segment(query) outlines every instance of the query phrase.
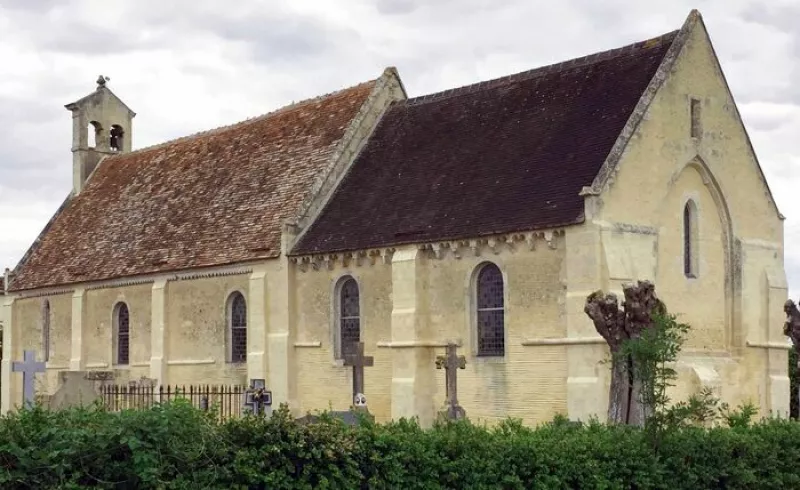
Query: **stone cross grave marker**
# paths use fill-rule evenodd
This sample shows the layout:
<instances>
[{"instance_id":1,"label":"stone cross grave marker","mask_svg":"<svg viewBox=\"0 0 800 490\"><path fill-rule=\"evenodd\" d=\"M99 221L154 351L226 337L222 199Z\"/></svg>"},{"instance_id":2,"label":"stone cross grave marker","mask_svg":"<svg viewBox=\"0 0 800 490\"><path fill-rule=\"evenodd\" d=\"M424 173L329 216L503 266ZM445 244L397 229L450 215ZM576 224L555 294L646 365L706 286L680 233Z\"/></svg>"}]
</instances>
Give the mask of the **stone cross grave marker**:
<instances>
[{"instance_id":1,"label":"stone cross grave marker","mask_svg":"<svg viewBox=\"0 0 800 490\"><path fill-rule=\"evenodd\" d=\"M465 369L466 365L466 358L462 355L457 355L457 347L455 343L448 343L446 350L446 355L436 357L436 365L437 369L445 369L446 387L446 399L445 408L442 413L447 419L455 420L465 418L465 410L459 404L457 396L457 369Z\"/></svg>"},{"instance_id":2,"label":"stone cross grave marker","mask_svg":"<svg viewBox=\"0 0 800 490\"><path fill-rule=\"evenodd\" d=\"M262 414L267 415L271 415L272 411L272 392L266 389L265 379L252 379L250 383L250 387L246 390L244 396L243 411L258 415Z\"/></svg>"},{"instance_id":3,"label":"stone cross grave marker","mask_svg":"<svg viewBox=\"0 0 800 490\"><path fill-rule=\"evenodd\" d=\"M356 408L362 410L366 410L366 400L364 394L364 367L371 367L374 363L374 357L364 355L364 342L357 342L353 347L344 357L344 365L353 367L353 384L351 401Z\"/></svg>"},{"instance_id":4,"label":"stone cross grave marker","mask_svg":"<svg viewBox=\"0 0 800 490\"><path fill-rule=\"evenodd\" d=\"M12 364L12 372L23 372L23 393L24 405L28 407L32 406L34 402L34 388L35 374L45 372L46 367L44 362L40 362L36 361L36 355L34 350L25 350L23 356L23 362L15 361Z\"/></svg>"}]
</instances>

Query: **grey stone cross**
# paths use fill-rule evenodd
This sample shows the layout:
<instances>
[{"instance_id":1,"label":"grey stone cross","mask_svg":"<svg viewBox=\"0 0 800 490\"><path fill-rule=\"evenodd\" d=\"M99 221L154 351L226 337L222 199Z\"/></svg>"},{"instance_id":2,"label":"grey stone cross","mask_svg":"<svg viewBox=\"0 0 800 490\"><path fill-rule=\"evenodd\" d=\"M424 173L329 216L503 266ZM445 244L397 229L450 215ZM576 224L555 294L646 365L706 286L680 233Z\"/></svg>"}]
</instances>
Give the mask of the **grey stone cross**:
<instances>
[{"instance_id":1,"label":"grey stone cross","mask_svg":"<svg viewBox=\"0 0 800 490\"><path fill-rule=\"evenodd\" d=\"M272 392L266 388L265 379L251 379L250 386L244 393L244 401L242 411L253 414L270 416L272 413Z\"/></svg>"},{"instance_id":2,"label":"grey stone cross","mask_svg":"<svg viewBox=\"0 0 800 490\"><path fill-rule=\"evenodd\" d=\"M437 356L436 361L436 365L437 369L445 369L446 385L446 396L445 409L442 414L449 419L460 419L465 417L465 410L459 404L457 394L457 369L465 369L466 365L466 357L457 355L457 346L453 343L448 343L445 356Z\"/></svg>"},{"instance_id":3,"label":"grey stone cross","mask_svg":"<svg viewBox=\"0 0 800 490\"><path fill-rule=\"evenodd\" d=\"M16 361L12 362L12 372L23 372L23 397L25 406L28 407L32 406L34 402L34 388L35 374L45 372L46 367L44 362L37 362L35 351L25 349L22 362Z\"/></svg>"},{"instance_id":4,"label":"grey stone cross","mask_svg":"<svg viewBox=\"0 0 800 490\"><path fill-rule=\"evenodd\" d=\"M344 357L344 366L352 366L353 370L353 391L351 400L355 401L356 398L360 393L363 397L364 391L364 367L369 367L374 365L374 357L364 355L364 342L358 342L352 346L348 353Z\"/></svg>"}]
</instances>

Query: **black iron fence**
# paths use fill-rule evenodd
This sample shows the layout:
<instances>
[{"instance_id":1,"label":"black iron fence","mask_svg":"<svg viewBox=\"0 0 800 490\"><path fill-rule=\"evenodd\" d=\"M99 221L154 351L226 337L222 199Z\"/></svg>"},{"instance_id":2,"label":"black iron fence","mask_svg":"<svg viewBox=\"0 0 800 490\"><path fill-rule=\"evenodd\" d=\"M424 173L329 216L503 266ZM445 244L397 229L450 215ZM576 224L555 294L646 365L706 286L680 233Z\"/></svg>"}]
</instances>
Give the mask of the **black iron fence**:
<instances>
[{"instance_id":1,"label":"black iron fence","mask_svg":"<svg viewBox=\"0 0 800 490\"><path fill-rule=\"evenodd\" d=\"M144 386L106 385L101 388L101 392L103 403L106 409L112 411L147 409L158 403L179 399L186 399L195 407L202 410L213 410L221 420L241 416L246 387L239 385L203 385L177 386Z\"/></svg>"}]
</instances>

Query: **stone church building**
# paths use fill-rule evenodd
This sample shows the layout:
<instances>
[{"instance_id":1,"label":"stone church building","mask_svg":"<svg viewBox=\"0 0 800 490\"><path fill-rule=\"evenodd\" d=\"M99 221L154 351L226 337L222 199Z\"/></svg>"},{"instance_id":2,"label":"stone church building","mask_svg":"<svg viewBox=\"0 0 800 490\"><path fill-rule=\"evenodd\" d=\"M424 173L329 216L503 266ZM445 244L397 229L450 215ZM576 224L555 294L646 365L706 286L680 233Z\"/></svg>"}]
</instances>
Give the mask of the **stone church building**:
<instances>
[{"instance_id":1,"label":"stone church building","mask_svg":"<svg viewBox=\"0 0 800 490\"><path fill-rule=\"evenodd\" d=\"M47 372L37 377L41 393L53 393L60 371L111 370L120 385L146 376L160 384L246 384L252 379L265 378L276 403L287 403L295 413L351 406L352 370L342 364L343 351L358 340L375 360L365 371L365 391L370 412L380 421L413 415L428 425L445 400L444 374L433 362L449 340L457 343L468 364L458 375L459 400L470 418L490 422L513 416L535 424L562 412L575 420L605 414L609 381L606 346L583 311L586 296L597 289L620 292L622 283L649 278L670 309L693 327L678 366L680 379L674 395L680 399L709 385L731 404L752 400L765 414L788 411L787 345L781 331L787 290L783 259L783 220L764 177L700 15L694 10L679 30L624 47L430 95L409 98L395 69L386 69L380 77L246 121L146 148L132 149L135 113L100 80L94 93L66 106L73 118L73 189L7 280L3 311L2 410L21 404L22 376L9 370L25 349L35 349Z\"/></svg>"}]
</instances>

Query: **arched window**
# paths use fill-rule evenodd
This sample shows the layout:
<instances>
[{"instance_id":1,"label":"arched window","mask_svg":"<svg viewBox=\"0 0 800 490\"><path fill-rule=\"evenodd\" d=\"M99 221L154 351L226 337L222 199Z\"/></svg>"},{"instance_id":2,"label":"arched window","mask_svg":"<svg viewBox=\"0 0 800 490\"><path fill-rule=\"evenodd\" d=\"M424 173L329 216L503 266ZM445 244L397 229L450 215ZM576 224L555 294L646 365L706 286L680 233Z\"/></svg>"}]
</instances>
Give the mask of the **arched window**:
<instances>
[{"instance_id":1,"label":"arched window","mask_svg":"<svg viewBox=\"0 0 800 490\"><path fill-rule=\"evenodd\" d=\"M337 315L336 350L335 355L337 359L343 358L356 343L360 342L360 296L358 284L354 278L348 276L340 280L337 295Z\"/></svg>"},{"instance_id":2,"label":"arched window","mask_svg":"<svg viewBox=\"0 0 800 490\"><path fill-rule=\"evenodd\" d=\"M100 123L96 121L90 121L87 128L87 144L88 148L95 148L100 140L101 142L102 131L102 127Z\"/></svg>"},{"instance_id":3,"label":"arched window","mask_svg":"<svg viewBox=\"0 0 800 490\"><path fill-rule=\"evenodd\" d=\"M113 151L122 151L123 145L124 131L121 126L115 124L111 126L111 129L109 133L109 148Z\"/></svg>"},{"instance_id":4,"label":"arched window","mask_svg":"<svg viewBox=\"0 0 800 490\"><path fill-rule=\"evenodd\" d=\"M232 363L241 363L246 362L247 356L247 310L245 298L241 292L234 292L229 297L227 304L227 313L228 333L227 337L228 343L228 361Z\"/></svg>"},{"instance_id":5,"label":"arched window","mask_svg":"<svg viewBox=\"0 0 800 490\"><path fill-rule=\"evenodd\" d=\"M503 356L505 351L504 292L504 287L502 273L496 265L489 263L481 266L475 283L476 289L476 306L477 356Z\"/></svg>"},{"instance_id":6,"label":"arched window","mask_svg":"<svg viewBox=\"0 0 800 490\"><path fill-rule=\"evenodd\" d=\"M42 303L42 345L43 359L45 362L49 361L50 355L50 305L49 300L45 299Z\"/></svg>"},{"instance_id":7,"label":"arched window","mask_svg":"<svg viewBox=\"0 0 800 490\"><path fill-rule=\"evenodd\" d=\"M124 302L120 302L115 306L113 324L114 322L113 335L114 357L113 364L118 365L125 365L129 364L129 349L130 327L129 309Z\"/></svg>"},{"instance_id":8,"label":"arched window","mask_svg":"<svg viewBox=\"0 0 800 490\"><path fill-rule=\"evenodd\" d=\"M683 215L683 237L684 259L684 274L688 277L697 277L698 254L698 244L697 207L693 200L688 200L684 208Z\"/></svg>"}]
</instances>

